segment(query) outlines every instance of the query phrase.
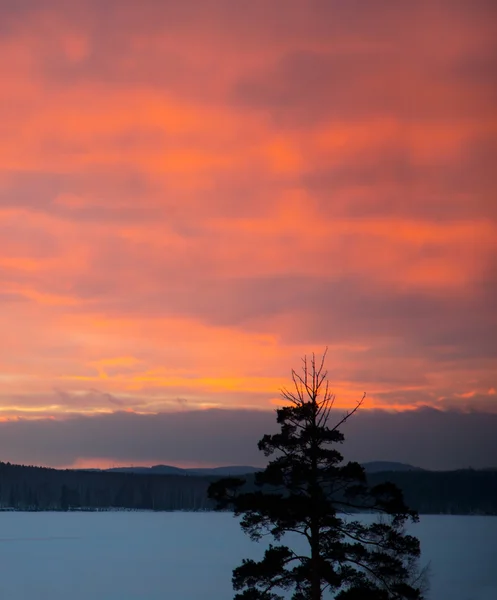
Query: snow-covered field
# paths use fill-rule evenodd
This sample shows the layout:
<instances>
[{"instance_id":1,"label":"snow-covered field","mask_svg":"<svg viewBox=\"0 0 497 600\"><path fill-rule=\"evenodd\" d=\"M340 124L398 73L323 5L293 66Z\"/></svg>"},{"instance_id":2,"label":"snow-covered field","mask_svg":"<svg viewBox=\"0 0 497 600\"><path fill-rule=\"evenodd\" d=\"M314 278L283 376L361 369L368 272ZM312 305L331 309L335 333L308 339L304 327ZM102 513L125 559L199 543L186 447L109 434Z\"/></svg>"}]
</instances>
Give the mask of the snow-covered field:
<instances>
[{"instance_id":1,"label":"snow-covered field","mask_svg":"<svg viewBox=\"0 0 497 600\"><path fill-rule=\"evenodd\" d=\"M244 536L234 518L230 514L193 513L112 512L100 513L5 513L0 513L0 599L5 600L181 600L232 600L231 571L244 557L260 555L262 548ZM424 516L412 530L421 540L425 561L432 560L432 600L497 600L497 517Z\"/></svg>"}]
</instances>

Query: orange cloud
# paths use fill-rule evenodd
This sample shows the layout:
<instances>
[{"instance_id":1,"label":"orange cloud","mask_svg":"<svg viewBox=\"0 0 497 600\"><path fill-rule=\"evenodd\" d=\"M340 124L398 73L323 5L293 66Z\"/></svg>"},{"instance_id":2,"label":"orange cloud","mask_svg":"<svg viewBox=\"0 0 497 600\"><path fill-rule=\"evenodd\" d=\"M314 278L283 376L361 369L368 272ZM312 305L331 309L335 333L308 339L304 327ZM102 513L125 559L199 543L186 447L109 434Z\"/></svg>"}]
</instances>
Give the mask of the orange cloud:
<instances>
[{"instance_id":1,"label":"orange cloud","mask_svg":"<svg viewBox=\"0 0 497 600\"><path fill-rule=\"evenodd\" d=\"M303 353L329 346L329 365L339 407L349 406L367 389L370 407L404 410L427 405L490 407L496 385L495 329L497 226L494 171L496 116L494 8L488 4L420 2L394 9L381 2L358 13L343 2L317 2L313 10L296 2L252 3L240 12L224 1L200 2L193 13L174 2L147 2L142 8L129 1L87 2L84 7L55 1L44 7L33 1L4 11L5 26L0 33L0 109L3 114L0 141L0 413L7 418L103 413L121 410L150 413L181 407L272 408L279 390Z\"/></svg>"}]
</instances>

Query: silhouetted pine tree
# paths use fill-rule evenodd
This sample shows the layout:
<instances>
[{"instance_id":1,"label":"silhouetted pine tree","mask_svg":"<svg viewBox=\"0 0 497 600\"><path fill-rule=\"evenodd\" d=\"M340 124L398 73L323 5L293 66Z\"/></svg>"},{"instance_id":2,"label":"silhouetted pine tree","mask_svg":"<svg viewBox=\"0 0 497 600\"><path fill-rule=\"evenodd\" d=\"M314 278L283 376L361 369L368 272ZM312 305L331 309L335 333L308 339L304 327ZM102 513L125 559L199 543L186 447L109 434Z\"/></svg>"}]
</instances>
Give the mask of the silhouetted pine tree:
<instances>
[{"instance_id":1,"label":"silhouetted pine tree","mask_svg":"<svg viewBox=\"0 0 497 600\"><path fill-rule=\"evenodd\" d=\"M235 515L242 516L241 527L253 540L258 541L265 534L270 534L277 542L287 533L300 534L306 541L307 552L300 555L287 545L270 545L261 561L245 560L233 573L233 586L239 593L234 598L249 600L278 600L283 590L293 590L292 600L320 600L326 596L342 600L418 600L423 598L419 583L421 579L417 566L420 549L418 540L403 531L407 520L417 521L417 514L406 507L400 490L390 483L383 483L372 488L368 487L364 470L358 463L343 464L343 457L334 446L344 441L344 437L338 428L362 405L363 399L333 427L329 422L335 395L330 393L323 359L318 365L313 354L310 364L304 357L302 374L292 371L294 390L282 390L282 396L290 405L277 410L277 422L281 426L279 434L263 436L257 447L267 456L276 455L264 471L256 475L256 491L243 491L244 479L229 478L213 483L209 489L209 496L216 501L218 509L234 508ZM383 515L382 519L367 523L351 516L359 511L373 511Z\"/></svg>"}]
</instances>

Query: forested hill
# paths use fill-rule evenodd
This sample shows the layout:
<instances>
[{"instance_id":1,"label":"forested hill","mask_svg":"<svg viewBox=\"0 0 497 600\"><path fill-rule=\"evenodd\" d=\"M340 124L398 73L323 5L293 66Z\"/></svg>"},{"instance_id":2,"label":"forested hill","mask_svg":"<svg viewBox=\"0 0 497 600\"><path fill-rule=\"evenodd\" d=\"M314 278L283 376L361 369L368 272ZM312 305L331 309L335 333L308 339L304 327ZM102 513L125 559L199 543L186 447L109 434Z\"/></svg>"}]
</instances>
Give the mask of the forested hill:
<instances>
[{"instance_id":1,"label":"forested hill","mask_svg":"<svg viewBox=\"0 0 497 600\"><path fill-rule=\"evenodd\" d=\"M27 510L63 510L79 508L93 509L114 508L148 509L157 510L199 510L212 508L207 496L207 489L213 477L188 477L184 475L143 474L99 471L61 470L38 467L13 465L0 463L0 509L9 508Z\"/></svg>"},{"instance_id":2,"label":"forested hill","mask_svg":"<svg viewBox=\"0 0 497 600\"><path fill-rule=\"evenodd\" d=\"M497 470L478 470L467 469L444 472L430 471L411 471L377 472L369 474L368 478L371 484L376 484L389 480L403 490L407 505L415 509L421 514L478 514L497 515Z\"/></svg>"},{"instance_id":3,"label":"forested hill","mask_svg":"<svg viewBox=\"0 0 497 600\"><path fill-rule=\"evenodd\" d=\"M213 475L223 477L231 476L235 477L252 473L262 470L262 467L244 466L234 465L230 466L210 468L180 468L168 465L155 465L150 467L138 466L140 467L131 466L106 469L107 472L113 472L145 474L178 474L194 476L204 475L202 476ZM412 465L398 462L386 461L374 461L361 464L369 474L373 472L424 470Z\"/></svg>"},{"instance_id":4,"label":"forested hill","mask_svg":"<svg viewBox=\"0 0 497 600\"><path fill-rule=\"evenodd\" d=\"M0 509L35 510L101 509L118 508L164 510L208 510L214 508L207 497L207 488L212 481L219 478L215 476L196 476L153 474L142 474L124 472L60 470L0 463ZM372 485L387 480L398 485L404 492L407 503L422 514L488 514L497 515L497 470L467 470L441 472L416 470L372 472L367 475ZM253 483L253 474L247 476L247 486Z\"/></svg>"}]
</instances>

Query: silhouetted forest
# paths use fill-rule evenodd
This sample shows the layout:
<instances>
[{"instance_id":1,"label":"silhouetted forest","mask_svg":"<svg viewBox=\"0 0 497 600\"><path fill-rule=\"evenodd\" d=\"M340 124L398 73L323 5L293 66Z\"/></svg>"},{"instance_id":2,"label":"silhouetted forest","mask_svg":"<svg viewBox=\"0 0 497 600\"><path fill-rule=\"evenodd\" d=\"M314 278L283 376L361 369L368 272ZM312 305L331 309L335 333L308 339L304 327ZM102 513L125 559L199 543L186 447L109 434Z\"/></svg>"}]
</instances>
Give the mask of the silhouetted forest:
<instances>
[{"instance_id":1,"label":"silhouetted forest","mask_svg":"<svg viewBox=\"0 0 497 600\"><path fill-rule=\"evenodd\" d=\"M478 514L497 515L497 470L478 470L466 469L445 472L429 471L400 471L384 473L372 473L368 475L368 479L373 485L388 480L395 484L403 491L406 504L421 514Z\"/></svg>"},{"instance_id":2,"label":"silhouetted forest","mask_svg":"<svg viewBox=\"0 0 497 600\"><path fill-rule=\"evenodd\" d=\"M182 475L145 475L141 474L97 471L59 470L39 467L12 465L8 463L0 463L0 509L10 508L24 510L55 510L86 509L90 510L116 508L163 510L201 510L210 508L212 503L207 499L207 490L212 478L202 477L189 477Z\"/></svg>"},{"instance_id":3,"label":"silhouetted forest","mask_svg":"<svg viewBox=\"0 0 497 600\"><path fill-rule=\"evenodd\" d=\"M206 495L209 484L220 477L213 476L200 476L149 474L119 472L63 470L0 463L0 509L35 510L54 510L143 509L167 511L178 510L212 510L213 504ZM368 479L372 485L385 481L391 481L403 490L407 504L422 514L482 514L497 515L497 470L467 470L441 472L416 470L368 473ZM253 473L245 476L247 489L253 486Z\"/></svg>"}]
</instances>

